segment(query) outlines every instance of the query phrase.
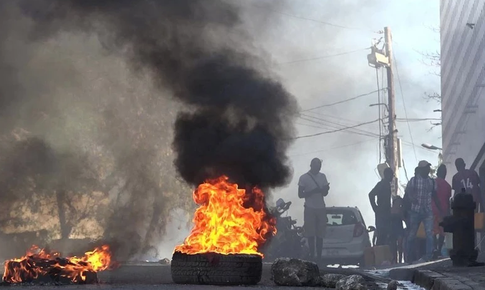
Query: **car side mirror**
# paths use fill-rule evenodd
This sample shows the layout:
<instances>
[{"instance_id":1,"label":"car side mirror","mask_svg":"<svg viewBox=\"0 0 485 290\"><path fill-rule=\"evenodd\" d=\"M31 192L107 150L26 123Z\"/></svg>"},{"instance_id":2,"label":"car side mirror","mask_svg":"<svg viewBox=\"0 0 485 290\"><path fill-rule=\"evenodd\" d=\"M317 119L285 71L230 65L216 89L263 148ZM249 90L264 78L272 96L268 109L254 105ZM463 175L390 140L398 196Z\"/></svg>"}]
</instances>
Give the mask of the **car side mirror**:
<instances>
[{"instance_id":1,"label":"car side mirror","mask_svg":"<svg viewBox=\"0 0 485 290\"><path fill-rule=\"evenodd\" d=\"M373 232L377 229L373 226L369 226L367 232L370 232L368 233Z\"/></svg>"}]
</instances>

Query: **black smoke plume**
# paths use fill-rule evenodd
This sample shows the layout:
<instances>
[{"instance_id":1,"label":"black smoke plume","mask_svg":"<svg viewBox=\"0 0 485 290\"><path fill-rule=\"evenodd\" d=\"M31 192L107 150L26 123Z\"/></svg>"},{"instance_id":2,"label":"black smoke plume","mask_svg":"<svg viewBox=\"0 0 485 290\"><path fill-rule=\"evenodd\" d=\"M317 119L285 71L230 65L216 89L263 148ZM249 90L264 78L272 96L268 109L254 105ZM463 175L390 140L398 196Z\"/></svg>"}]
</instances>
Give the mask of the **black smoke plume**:
<instances>
[{"instance_id":1,"label":"black smoke plume","mask_svg":"<svg viewBox=\"0 0 485 290\"><path fill-rule=\"evenodd\" d=\"M292 121L297 109L296 100L264 68L264 61L242 47L251 40L239 29L242 21L238 7L225 1L185 0L23 0L7 1L0 6L14 5L36 24L29 32L29 40L33 43L41 43L57 37L63 33L78 33L96 35L109 55L120 55L129 62L132 71L140 75L149 75L160 92L170 91L175 101L180 102L185 109L175 117L173 148L176 154L175 165L178 172L187 183L196 185L207 179L225 174L238 183L256 185L265 188L285 185L292 174L285 152L294 133ZM102 143L110 148L115 148L115 165L125 178L126 191L131 193L125 207L115 212L105 227L112 229L106 236L121 243L136 231L138 220L148 202L143 200L145 194L157 186L156 177L145 174L153 171L151 167L144 167L156 154L156 147L138 147L134 149L124 143L133 140L108 128ZM123 117L107 109L103 114L105 124L122 127ZM154 209L160 216L167 210L162 198L158 198L158 207ZM146 185L141 187L130 183L134 178ZM152 228L157 226L158 219L151 220ZM134 249L144 246L133 241Z\"/></svg>"},{"instance_id":2,"label":"black smoke plume","mask_svg":"<svg viewBox=\"0 0 485 290\"><path fill-rule=\"evenodd\" d=\"M127 56L135 69L142 70L148 69L160 87L171 89L175 97L192 108L193 112L180 114L176 120L174 148L177 153L175 164L182 177L191 184L197 184L208 178L230 173L234 179L265 187L284 185L291 173L287 163L285 152L293 132L291 122L295 112L295 101L280 84L256 68L254 57L228 48L215 48L206 37L211 26L235 27L240 21L237 7L223 1L171 0L164 1L98 0L25 1L24 9L39 24L33 36L41 37L62 29L78 29L98 32L111 50L128 49Z\"/></svg>"}]
</instances>

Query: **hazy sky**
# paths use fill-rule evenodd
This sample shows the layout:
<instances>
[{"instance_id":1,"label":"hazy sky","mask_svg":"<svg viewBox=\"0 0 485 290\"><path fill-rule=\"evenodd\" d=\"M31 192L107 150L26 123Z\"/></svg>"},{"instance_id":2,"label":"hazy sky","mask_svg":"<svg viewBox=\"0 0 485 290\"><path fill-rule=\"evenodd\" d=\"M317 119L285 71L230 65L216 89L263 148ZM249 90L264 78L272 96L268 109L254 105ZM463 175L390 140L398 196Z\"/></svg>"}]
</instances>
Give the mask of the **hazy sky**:
<instances>
[{"instance_id":1,"label":"hazy sky","mask_svg":"<svg viewBox=\"0 0 485 290\"><path fill-rule=\"evenodd\" d=\"M439 78L431 73L439 69L424 65L421 52L439 52L439 33L432 30L439 27L439 1L400 0L396 1L375 0L369 1L302 0L288 1L277 8L265 8L262 3L273 1L252 0L243 2L249 10L247 28L255 38L254 48L262 48L268 55L272 64L272 69L280 75L284 84L297 98L302 109L307 109L347 99L377 90L376 71L367 64L368 50L362 50L369 47L373 38L379 39L384 35L376 33L386 25L392 29L397 70L395 74L397 118L414 118L440 118L439 113L432 113L441 106L435 102L427 102L424 98L424 92L440 92ZM322 169L331 184L331 192L327 199L327 206L358 206L362 211L367 225L374 225L374 220L368 200L368 193L379 179L375 169L378 163L378 138L365 136L348 131L297 140L289 152L294 169L293 182L286 188L276 190L272 195L293 201L291 212L301 225L303 202L297 198L297 184L299 176L307 171L311 158L318 157L324 160ZM351 101L305 113L312 116L312 121L297 119L298 136L328 131L339 127L345 127L378 119L378 108L368 106L379 101L376 93ZM408 123L398 122L399 137L403 140L403 154L409 177L413 174L418 161L424 159L436 165L438 152L421 148L420 143L429 143L440 146L441 126L427 132L432 126L429 121ZM378 124L374 123L357 128L368 132L378 133ZM357 52L324 58L319 58L356 50ZM399 176L402 182L407 181L402 168ZM290 62L314 58L308 61ZM382 97L388 98L385 92Z\"/></svg>"},{"instance_id":2,"label":"hazy sky","mask_svg":"<svg viewBox=\"0 0 485 290\"><path fill-rule=\"evenodd\" d=\"M439 33L435 29L439 28L439 1L407 0L302 0L282 1L275 7L276 0L246 0L237 2L247 10L246 21L243 25L254 39L253 46L256 52L265 56L272 70L280 76L283 84L297 98L302 110L340 101L377 90L376 70L368 66L367 56L372 39L378 39L384 36L377 32L388 26L392 29L394 54L397 65L395 74L397 118L440 118L439 114L432 111L440 108L440 104L424 99L424 92L440 92L440 78L434 74L440 69L426 65L420 52L439 52ZM368 199L368 193L379 180L376 170L379 161L377 137L362 136L362 130L376 134L380 131L375 123L351 130L296 140L289 153L294 170L293 180L287 187L275 190L272 194L273 201L280 197L293 202L289 214L298 220L300 226L303 222L303 201L297 197L297 185L299 176L307 171L312 158L317 157L324 160L322 169L331 184L331 191L326 200L328 206L358 206L361 210L367 225L375 225L374 218ZM323 132L378 119L378 108L368 106L379 101L375 93L355 100L304 113L311 116L310 120L297 119L298 136ZM441 146L441 126L436 127L430 131L432 121L414 122L407 123L401 121L396 124L403 143L403 155L409 179L413 174L418 161L424 159L433 164L438 163L438 152L420 147L421 142ZM170 255L170 245L182 241L186 234L184 227L173 223L168 230L174 234L166 241L161 252ZM400 182L406 182L404 168L400 168ZM387 102L387 93L381 95ZM380 81L386 80L379 75Z\"/></svg>"}]
</instances>

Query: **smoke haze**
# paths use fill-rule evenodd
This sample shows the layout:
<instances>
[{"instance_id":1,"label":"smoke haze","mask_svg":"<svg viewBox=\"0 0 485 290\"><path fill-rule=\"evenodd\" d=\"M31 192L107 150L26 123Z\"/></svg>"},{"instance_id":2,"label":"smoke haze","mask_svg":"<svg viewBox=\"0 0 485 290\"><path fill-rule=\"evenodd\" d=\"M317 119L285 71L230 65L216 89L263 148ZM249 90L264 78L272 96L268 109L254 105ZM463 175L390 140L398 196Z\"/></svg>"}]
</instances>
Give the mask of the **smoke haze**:
<instances>
[{"instance_id":1,"label":"smoke haze","mask_svg":"<svg viewBox=\"0 0 485 290\"><path fill-rule=\"evenodd\" d=\"M429 113L439 105L423 101L423 92L439 91L439 78L428 73L434 69L423 65L418 51L435 51L439 49L439 36L426 27L439 25L439 2L367 0L364 6L361 1L227 1L223 3L208 1L195 1L189 14L201 24L194 29L194 22L178 21L176 29L168 24L186 14L182 7L188 1L156 1L168 5L165 11L141 11L152 3L145 0L139 7L127 1L117 1L130 6L123 13L144 28L142 35L115 16L119 8L103 18L114 1L106 1L93 12L93 6L81 7L72 2L59 5L58 1L14 1L2 0L0 6L0 100L2 147L4 153L33 137L55 154L73 156L68 160L83 160L83 176L94 175L110 198L110 207L102 212L100 228L105 229L109 223L112 230L106 237L140 236L133 244L125 240L122 258L142 248L161 257L170 256L174 246L186 236L185 225L192 217L172 208L190 209L194 205L186 182L178 180L177 167L192 183L223 168L208 168L196 173L197 158L182 159L175 169L172 142L180 142L180 149L191 152L193 143L184 143L187 137L199 141L191 131L197 112L209 114L208 105L214 105L228 113L224 116L213 116L204 120L207 125L222 120L248 134L222 145L226 149L240 141L241 150L245 149L244 142L266 130L272 136L282 130L280 126L265 128L273 119L290 120L274 115L258 125L252 119L262 117L264 105L252 112L237 110L231 95L226 99L207 99L212 90L205 89L203 97L191 100L194 88L201 87L206 76L195 73L196 68L211 68L214 63L227 58L221 52L229 49L229 60L270 80L267 87L258 87L257 93L269 87L278 89L267 69L278 73L285 87L297 97L302 110L328 104L376 90L375 71L367 66L366 54L372 38L379 39L382 35L376 32L386 26L392 28L400 80L396 77L397 117L438 117ZM323 170L332 185L327 205L359 206L368 225L375 223L366 195L379 179L374 170L378 162L377 123L358 128L296 141L290 148L289 156L295 172L289 187L272 191L272 195L294 201L290 213L302 225L303 201L297 198L297 182L299 175L307 171L312 157L324 159ZM350 126L377 118L377 107L369 108L369 104L379 102L376 93L357 100L308 112L309 117L296 119L298 136ZM429 122L410 123L414 141L405 123L398 123L399 135L402 139L404 160L410 176L418 160L426 159L433 164L437 154L419 148L415 144L439 142L439 127L429 132ZM287 143L258 143L258 152L276 149L264 162L279 160ZM266 179L271 186L288 181L288 167L282 166ZM129 40L155 35L166 35L139 46L142 58ZM160 71L148 64L153 56L162 67L179 67L178 59L184 60L179 70ZM177 123L183 134L178 136L172 131L177 111L184 110ZM206 159L224 157L227 151L221 150L219 155L202 155ZM198 49L212 56L209 60L199 59ZM80 226L72 232L90 233L89 228ZM229 127L219 124L218 131L225 135ZM210 146L214 139L201 139L201 145ZM160 59L155 52L161 44L164 57ZM10 168L2 156L1 167L6 171ZM257 94L251 94L250 103L257 102ZM165 236L168 247L158 246ZM252 175L245 170L232 175ZM55 218L44 223L58 225ZM183 87L179 80L184 80L191 86ZM407 180L401 168L401 182ZM334 57L337 53L359 51ZM174 96L191 105L182 105ZM226 87L221 90L232 92L234 88ZM102 1L83 1L91 5ZM8 208L10 201L0 205ZM26 189L29 184L18 182ZM288 117L293 112L289 104ZM171 235L163 235L166 228Z\"/></svg>"},{"instance_id":2,"label":"smoke haze","mask_svg":"<svg viewBox=\"0 0 485 290\"><path fill-rule=\"evenodd\" d=\"M23 148L23 153L11 155L26 162L15 175L29 177L36 176L35 184L49 183L49 187L37 189L48 195L63 190L72 195L84 191L101 191L109 197L110 203L98 220L102 229L100 238L114 245L118 259L125 259L151 251L162 238L173 208L192 209L190 190L186 184L196 185L206 179L226 174L239 183L257 185L265 188L286 185L292 174L286 152L294 135L293 120L297 111L296 101L268 71L261 59L254 53L249 36L241 29L240 8L226 1L89 1L57 1L1 1L0 7L5 37L0 44L0 100L4 114L2 129L4 137L10 141L14 130L21 130L24 134L8 144L13 151ZM73 234L80 221L67 220L66 229ZM5 172L10 170L11 161L6 160L0 165ZM52 164L57 168L50 173L41 172ZM75 170L63 171L71 164L77 164ZM32 139L38 145L24 148ZM16 201L5 199L7 207ZM177 180L177 173L184 181Z\"/></svg>"}]
</instances>

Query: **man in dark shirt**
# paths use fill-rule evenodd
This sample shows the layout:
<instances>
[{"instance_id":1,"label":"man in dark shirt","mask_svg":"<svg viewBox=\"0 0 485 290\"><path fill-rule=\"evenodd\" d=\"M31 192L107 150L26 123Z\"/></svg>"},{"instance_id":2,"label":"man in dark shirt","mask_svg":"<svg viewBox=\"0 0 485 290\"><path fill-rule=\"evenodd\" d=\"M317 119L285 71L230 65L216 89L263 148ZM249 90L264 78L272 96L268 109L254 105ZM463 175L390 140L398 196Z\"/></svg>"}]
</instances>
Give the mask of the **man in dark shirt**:
<instances>
[{"instance_id":1,"label":"man in dark shirt","mask_svg":"<svg viewBox=\"0 0 485 290\"><path fill-rule=\"evenodd\" d=\"M452 188L454 191L454 195L461 192L462 188L464 188L466 192L473 195L473 198L477 205L476 210L477 212L480 207L483 207L482 201L482 197L480 187L480 178L476 171L470 169L466 169L466 164L462 158L457 158L455 161L455 165L458 172L453 176L452 183ZM479 209L482 211L484 209Z\"/></svg>"},{"instance_id":2,"label":"man in dark shirt","mask_svg":"<svg viewBox=\"0 0 485 290\"><path fill-rule=\"evenodd\" d=\"M383 173L383 180L379 181L369 194L370 203L375 213L376 221L377 242L376 243L378 246L387 244L390 231L391 203L391 183L394 177L394 173L391 168L386 168ZM377 198L377 205L376 202L376 196Z\"/></svg>"}]
</instances>

